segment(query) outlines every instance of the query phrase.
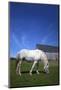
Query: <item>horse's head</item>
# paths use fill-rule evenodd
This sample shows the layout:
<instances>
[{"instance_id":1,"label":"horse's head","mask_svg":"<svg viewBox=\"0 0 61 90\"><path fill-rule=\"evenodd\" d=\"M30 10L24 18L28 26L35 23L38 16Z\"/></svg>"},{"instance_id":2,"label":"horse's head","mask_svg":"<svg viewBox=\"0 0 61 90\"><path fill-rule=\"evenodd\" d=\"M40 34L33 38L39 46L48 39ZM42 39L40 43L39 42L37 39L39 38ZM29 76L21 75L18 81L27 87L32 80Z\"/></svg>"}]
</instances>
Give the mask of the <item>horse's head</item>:
<instances>
[{"instance_id":1,"label":"horse's head","mask_svg":"<svg viewBox=\"0 0 61 90\"><path fill-rule=\"evenodd\" d=\"M49 71L49 63L47 63L44 68L44 70L48 75Z\"/></svg>"}]
</instances>

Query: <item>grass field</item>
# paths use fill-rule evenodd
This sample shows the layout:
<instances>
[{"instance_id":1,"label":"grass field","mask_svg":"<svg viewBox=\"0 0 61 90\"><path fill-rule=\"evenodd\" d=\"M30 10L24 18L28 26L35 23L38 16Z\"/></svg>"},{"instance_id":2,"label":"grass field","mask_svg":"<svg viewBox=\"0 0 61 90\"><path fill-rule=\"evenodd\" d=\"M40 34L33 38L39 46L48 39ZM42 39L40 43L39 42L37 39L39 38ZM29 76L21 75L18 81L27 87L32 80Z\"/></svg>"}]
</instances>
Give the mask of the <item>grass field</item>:
<instances>
[{"instance_id":1,"label":"grass field","mask_svg":"<svg viewBox=\"0 0 61 90\"><path fill-rule=\"evenodd\" d=\"M59 83L59 76L58 63L57 61L49 61L49 64L50 68L49 66L50 73L48 74L43 73L43 65L40 61L39 64L39 70L40 74L38 76L34 71L32 76L29 75L29 71L32 65L32 62L29 62L23 61L21 68L22 74L21 76L16 75L15 69L16 61L17 60L10 60L9 62L10 66L9 71L9 80L10 78L9 83L9 87L18 87L31 86L40 86L53 85L58 85ZM35 69L34 70L35 72Z\"/></svg>"}]
</instances>

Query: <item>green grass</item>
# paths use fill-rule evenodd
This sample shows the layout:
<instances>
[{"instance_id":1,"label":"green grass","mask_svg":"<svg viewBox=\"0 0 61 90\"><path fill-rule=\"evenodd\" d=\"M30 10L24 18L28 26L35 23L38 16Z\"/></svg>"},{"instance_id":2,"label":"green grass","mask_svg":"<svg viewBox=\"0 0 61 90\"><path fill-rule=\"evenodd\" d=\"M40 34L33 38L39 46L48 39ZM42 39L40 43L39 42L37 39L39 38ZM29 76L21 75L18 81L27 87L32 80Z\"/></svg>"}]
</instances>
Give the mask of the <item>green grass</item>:
<instances>
[{"instance_id":1,"label":"green grass","mask_svg":"<svg viewBox=\"0 0 61 90\"><path fill-rule=\"evenodd\" d=\"M49 85L58 85L59 83L59 75L58 66L58 62L56 61L50 61L49 63L50 69L49 67L50 73L48 74L43 73L43 65L40 61L39 64L39 68L40 74L38 75L35 73L34 72L32 76L29 75L29 71L32 65L32 63L30 62L23 61L21 68L22 74L21 76L17 75L16 74L15 69L16 61L14 60L10 60L9 65L10 63L9 77L10 78L9 83L9 87L18 87L31 86L42 86L46 85L44 86ZM34 70L35 72L35 69Z\"/></svg>"}]
</instances>

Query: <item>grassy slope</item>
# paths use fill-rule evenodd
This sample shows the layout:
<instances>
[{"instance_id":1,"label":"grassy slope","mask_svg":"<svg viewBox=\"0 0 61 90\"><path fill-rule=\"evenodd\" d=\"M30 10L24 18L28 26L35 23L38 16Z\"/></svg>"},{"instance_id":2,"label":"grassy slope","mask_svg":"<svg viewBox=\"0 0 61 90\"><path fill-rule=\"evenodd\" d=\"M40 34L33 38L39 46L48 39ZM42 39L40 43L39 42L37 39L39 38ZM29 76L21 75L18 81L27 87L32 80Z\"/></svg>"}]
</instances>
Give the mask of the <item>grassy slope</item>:
<instances>
[{"instance_id":1,"label":"grassy slope","mask_svg":"<svg viewBox=\"0 0 61 90\"><path fill-rule=\"evenodd\" d=\"M58 73L58 65L57 61L52 61L54 62L50 61L50 73L48 75L42 72L43 70L43 66L40 61L39 66L39 68L40 74L38 75L35 73L34 72L32 76L29 75L29 71L32 65L32 63L26 62L24 60L21 67L22 71L22 75L20 76L16 75L15 71L15 67L16 61L14 60L10 60L10 74L9 72L10 76L10 87L17 87L30 86L36 86L41 85L39 86L44 85L55 85L59 84L59 80L58 76L59 78Z\"/></svg>"}]
</instances>

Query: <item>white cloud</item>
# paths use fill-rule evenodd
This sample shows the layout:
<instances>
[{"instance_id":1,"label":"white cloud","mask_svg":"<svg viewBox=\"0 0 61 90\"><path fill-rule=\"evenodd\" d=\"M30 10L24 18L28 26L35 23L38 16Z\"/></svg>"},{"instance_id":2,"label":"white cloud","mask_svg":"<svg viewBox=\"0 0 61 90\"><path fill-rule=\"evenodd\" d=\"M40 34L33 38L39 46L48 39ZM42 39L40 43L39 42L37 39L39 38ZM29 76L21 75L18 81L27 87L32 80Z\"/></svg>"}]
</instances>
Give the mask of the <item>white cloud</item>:
<instances>
[{"instance_id":1,"label":"white cloud","mask_svg":"<svg viewBox=\"0 0 61 90\"><path fill-rule=\"evenodd\" d=\"M20 43L18 39L14 33L12 35L14 41L18 47L20 47ZM12 42L13 42L13 41L12 40Z\"/></svg>"},{"instance_id":2,"label":"white cloud","mask_svg":"<svg viewBox=\"0 0 61 90\"><path fill-rule=\"evenodd\" d=\"M43 42L43 44L47 42L48 38L46 35L41 41L42 44Z\"/></svg>"},{"instance_id":3,"label":"white cloud","mask_svg":"<svg viewBox=\"0 0 61 90\"><path fill-rule=\"evenodd\" d=\"M51 37L53 32L50 32L50 31L52 28L53 24L50 24L48 28L46 29L49 30L47 35L43 37L43 40L42 38L41 43L45 44L46 43L47 43L49 38Z\"/></svg>"},{"instance_id":4,"label":"white cloud","mask_svg":"<svg viewBox=\"0 0 61 90\"><path fill-rule=\"evenodd\" d=\"M26 35L24 34L22 34L21 41L21 43L24 48L28 48L29 46L29 41Z\"/></svg>"},{"instance_id":5,"label":"white cloud","mask_svg":"<svg viewBox=\"0 0 61 90\"><path fill-rule=\"evenodd\" d=\"M26 42L25 43L26 39L25 35L22 35L21 40L22 45L25 46Z\"/></svg>"}]
</instances>

